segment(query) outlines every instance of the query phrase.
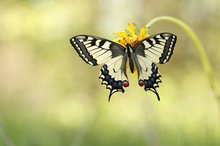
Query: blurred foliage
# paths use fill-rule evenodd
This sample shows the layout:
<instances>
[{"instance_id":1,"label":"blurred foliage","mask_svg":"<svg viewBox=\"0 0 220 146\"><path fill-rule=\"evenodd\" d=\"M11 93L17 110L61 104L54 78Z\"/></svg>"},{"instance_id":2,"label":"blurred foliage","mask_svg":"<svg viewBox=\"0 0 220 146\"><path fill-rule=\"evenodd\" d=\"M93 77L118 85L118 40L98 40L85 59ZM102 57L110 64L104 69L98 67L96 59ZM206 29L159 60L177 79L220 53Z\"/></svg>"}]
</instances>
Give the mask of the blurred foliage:
<instances>
[{"instance_id":1,"label":"blurred foliage","mask_svg":"<svg viewBox=\"0 0 220 146\"><path fill-rule=\"evenodd\" d=\"M71 37L78 34L90 34L105 37L110 39L114 38L113 32L122 31L126 27L128 22L133 22L140 26L144 25L152 18L162 15L169 15L183 20L193 28L204 44L208 56L219 81L220 65L219 67L220 49L219 41L220 33L219 11L220 5L220 0L162 0L140 0L136 1L128 0L113 0L109 1L99 0L46 0L9 0L0 2L0 120L0 145L13 146L110 146L135 146L168 146L172 145L179 146L189 145L193 146L220 145L220 113L217 102L211 90L196 51L188 37L178 28L171 24L165 23L156 25L150 29L150 34L166 31L174 33L178 36L178 40L173 57L168 64L159 66L163 82L158 90L162 100L158 102L154 94L149 92L144 92L143 88L137 87L137 79L129 75L131 84L124 94L120 93L114 94L110 103L107 102L108 92L98 79L100 67L91 67L84 63L78 56L69 43Z\"/></svg>"}]
</instances>

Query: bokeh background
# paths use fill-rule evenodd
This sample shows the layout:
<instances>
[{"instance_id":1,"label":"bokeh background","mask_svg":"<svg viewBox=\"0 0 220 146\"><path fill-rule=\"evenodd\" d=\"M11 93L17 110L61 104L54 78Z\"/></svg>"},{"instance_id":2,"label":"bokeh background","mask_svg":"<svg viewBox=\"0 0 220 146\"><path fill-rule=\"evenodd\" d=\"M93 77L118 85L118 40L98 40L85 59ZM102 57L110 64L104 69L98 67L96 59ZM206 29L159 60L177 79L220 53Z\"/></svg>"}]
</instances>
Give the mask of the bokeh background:
<instances>
[{"instance_id":1,"label":"bokeh background","mask_svg":"<svg viewBox=\"0 0 220 146\"><path fill-rule=\"evenodd\" d=\"M179 37L173 56L168 64L159 66L163 82L158 90L161 97L160 103L153 93L145 91L137 85L137 79L129 75L131 84L124 94L120 93L114 94L109 104L107 100L109 92L105 87L100 85L99 74L100 67L93 67L85 64L73 49L69 42L70 37L79 34L89 34L114 39L113 32L122 31L127 27L127 23L133 22L142 27L153 18L158 16L169 15L180 19L190 25L202 41L217 78L220 82L220 47L219 43L220 33L220 0L214 0L113 0L6 0L0 0L0 146L7 146L173 146L208 146L220 146L220 108L205 74L197 52L191 41L183 31L175 25L167 22L157 24L151 27L150 34L166 31L174 33Z\"/></svg>"}]
</instances>

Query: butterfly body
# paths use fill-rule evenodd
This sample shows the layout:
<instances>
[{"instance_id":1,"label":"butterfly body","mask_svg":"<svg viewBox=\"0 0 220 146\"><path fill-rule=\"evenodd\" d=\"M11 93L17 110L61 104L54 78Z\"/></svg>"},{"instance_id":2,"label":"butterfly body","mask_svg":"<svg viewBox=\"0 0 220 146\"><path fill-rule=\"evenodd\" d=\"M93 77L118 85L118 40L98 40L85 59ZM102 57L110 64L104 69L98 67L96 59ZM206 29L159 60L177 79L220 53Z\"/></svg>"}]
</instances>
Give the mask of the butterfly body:
<instances>
[{"instance_id":1,"label":"butterfly body","mask_svg":"<svg viewBox=\"0 0 220 146\"><path fill-rule=\"evenodd\" d=\"M101 83L102 84L106 85L106 89L110 89L109 101L114 92L124 92L124 88L128 87L129 83L127 75L127 65L130 70L133 74L137 69L138 77L138 83L140 87L144 86L145 91L149 90L155 93L159 101L160 99L159 95L155 89L160 86L157 84L162 81L160 79L161 76L155 63L163 64L168 62L173 52L174 47L176 42L176 36L170 33L161 33L149 37L139 42L133 46L131 44L127 43L125 47L112 41L102 38L94 36L83 35L79 35L74 37L70 39L71 44L75 49L81 58L87 63L94 66L101 64L104 64L101 69L100 75Z\"/></svg>"},{"instance_id":2,"label":"butterfly body","mask_svg":"<svg viewBox=\"0 0 220 146\"><path fill-rule=\"evenodd\" d=\"M129 62L128 63L131 73L134 73L135 67L135 62L134 57L135 59L134 55L134 51L133 47L129 44L127 44L126 47L125 53L127 57L127 59L125 59Z\"/></svg>"}]
</instances>

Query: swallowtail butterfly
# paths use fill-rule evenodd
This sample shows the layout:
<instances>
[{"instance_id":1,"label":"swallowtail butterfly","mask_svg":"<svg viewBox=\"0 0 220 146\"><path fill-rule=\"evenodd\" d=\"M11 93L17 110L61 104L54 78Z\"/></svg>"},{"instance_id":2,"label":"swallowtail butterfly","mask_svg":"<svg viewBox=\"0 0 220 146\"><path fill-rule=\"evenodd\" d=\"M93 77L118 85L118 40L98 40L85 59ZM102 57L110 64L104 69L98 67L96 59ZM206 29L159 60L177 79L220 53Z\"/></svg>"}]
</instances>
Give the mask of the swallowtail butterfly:
<instances>
[{"instance_id":1,"label":"swallowtail butterfly","mask_svg":"<svg viewBox=\"0 0 220 146\"><path fill-rule=\"evenodd\" d=\"M99 37L87 35L78 35L71 38L70 42L81 58L87 63L93 66L103 64L100 74L101 84L105 84L107 89L110 89L109 100L110 100L112 95L116 92L124 92L124 88L129 87L129 82L127 76L127 70L126 66L129 66L130 70L133 74L135 70L137 70L138 76L138 82L139 86L143 86L145 91L150 91L154 92L159 100L160 100L159 94L157 93L156 88L159 87L158 83L163 81L160 80L161 75L159 73L158 68L155 64L163 64L168 62L172 56L177 37L173 34L165 32L150 36L147 38L141 41L134 46L128 43L125 47L112 41Z\"/></svg>"}]
</instances>

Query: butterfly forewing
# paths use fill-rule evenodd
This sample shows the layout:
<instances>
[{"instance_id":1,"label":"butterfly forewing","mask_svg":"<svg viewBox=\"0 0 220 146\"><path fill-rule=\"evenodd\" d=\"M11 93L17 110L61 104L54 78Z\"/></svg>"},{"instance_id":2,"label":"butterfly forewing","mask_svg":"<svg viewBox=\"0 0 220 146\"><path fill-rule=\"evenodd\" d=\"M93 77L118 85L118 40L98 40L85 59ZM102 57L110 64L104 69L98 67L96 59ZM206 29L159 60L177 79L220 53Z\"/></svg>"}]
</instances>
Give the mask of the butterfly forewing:
<instances>
[{"instance_id":1,"label":"butterfly forewing","mask_svg":"<svg viewBox=\"0 0 220 146\"><path fill-rule=\"evenodd\" d=\"M151 62L163 64L169 61L170 57L172 56L174 47L176 42L176 36L170 33L161 33L149 37L143 40L137 44L134 48L136 54L144 57L148 60L152 61Z\"/></svg>"},{"instance_id":2,"label":"butterfly forewing","mask_svg":"<svg viewBox=\"0 0 220 146\"><path fill-rule=\"evenodd\" d=\"M70 39L70 41L72 45L75 49L81 58L87 63L94 66L99 64L103 64L105 63L112 58L113 58L120 55L124 55L124 48L121 46L109 40L103 38L92 36L83 35L79 35Z\"/></svg>"}]
</instances>

